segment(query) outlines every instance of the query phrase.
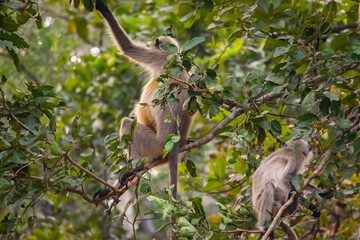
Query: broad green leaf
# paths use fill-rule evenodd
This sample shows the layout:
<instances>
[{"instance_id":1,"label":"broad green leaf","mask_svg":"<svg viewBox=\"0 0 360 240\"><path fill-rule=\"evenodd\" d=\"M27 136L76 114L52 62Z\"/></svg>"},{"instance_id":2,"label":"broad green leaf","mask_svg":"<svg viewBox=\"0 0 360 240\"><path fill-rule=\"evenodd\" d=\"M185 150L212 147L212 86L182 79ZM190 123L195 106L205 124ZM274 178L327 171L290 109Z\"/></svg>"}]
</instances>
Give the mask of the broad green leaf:
<instances>
[{"instance_id":1,"label":"broad green leaf","mask_svg":"<svg viewBox=\"0 0 360 240\"><path fill-rule=\"evenodd\" d=\"M347 169L346 169L344 173L343 174L343 178L346 179L350 178L356 171L356 168L355 167L351 167Z\"/></svg>"},{"instance_id":2,"label":"broad green leaf","mask_svg":"<svg viewBox=\"0 0 360 240\"><path fill-rule=\"evenodd\" d=\"M298 174L294 176L291 180L291 182L295 189L298 193L301 193L303 184L304 183L304 179L302 174Z\"/></svg>"},{"instance_id":3,"label":"broad green leaf","mask_svg":"<svg viewBox=\"0 0 360 240\"><path fill-rule=\"evenodd\" d=\"M277 47L275 50L274 56L275 58L284 54L288 52L290 48L289 46L280 46L281 47Z\"/></svg>"},{"instance_id":4,"label":"broad green leaf","mask_svg":"<svg viewBox=\"0 0 360 240\"><path fill-rule=\"evenodd\" d=\"M273 82L280 85L283 85L285 80L285 76L284 76L283 72L276 72L278 73L273 73L269 74L266 78L267 81Z\"/></svg>"},{"instance_id":5,"label":"broad green leaf","mask_svg":"<svg viewBox=\"0 0 360 240\"><path fill-rule=\"evenodd\" d=\"M341 152L345 150L346 150L347 147L345 143L343 142L345 141L339 140L337 141L333 144L333 145L331 149L334 152Z\"/></svg>"},{"instance_id":6,"label":"broad green leaf","mask_svg":"<svg viewBox=\"0 0 360 240\"><path fill-rule=\"evenodd\" d=\"M318 117L315 115L311 113L308 113L301 115L296 118L296 122L297 126L302 128L314 123L314 122L318 121Z\"/></svg>"},{"instance_id":7,"label":"broad green leaf","mask_svg":"<svg viewBox=\"0 0 360 240\"><path fill-rule=\"evenodd\" d=\"M271 123L271 132L272 132L274 136L278 136L281 135L282 131L282 128L280 123L276 120L272 120Z\"/></svg>"},{"instance_id":8,"label":"broad green leaf","mask_svg":"<svg viewBox=\"0 0 360 240\"><path fill-rule=\"evenodd\" d=\"M188 160L185 160L185 164L187 169L192 177L196 177L197 175L196 170L196 166L194 162L190 159L186 159Z\"/></svg>"},{"instance_id":9,"label":"broad green leaf","mask_svg":"<svg viewBox=\"0 0 360 240\"><path fill-rule=\"evenodd\" d=\"M174 77L178 77L183 71L183 68L181 66L177 65L172 69L172 70L170 74L170 75Z\"/></svg>"},{"instance_id":10,"label":"broad green leaf","mask_svg":"<svg viewBox=\"0 0 360 240\"><path fill-rule=\"evenodd\" d=\"M339 97L334 93L330 91L327 91L323 93L324 95L332 101L339 101Z\"/></svg>"},{"instance_id":11,"label":"broad green leaf","mask_svg":"<svg viewBox=\"0 0 360 240\"><path fill-rule=\"evenodd\" d=\"M339 123L339 127L345 129L349 129L351 125L352 122L350 120L346 119L340 119Z\"/></svg>"},{"instance_id":12,"label":"broad green leaf","mask_svg":"<svg viewBox=\"0 0 360 240\"><path fill-rule=\"evenodd\" d=\"M206 40L205 39L204 37L196 37L186 42L183 47L183 51L187 51L187 50L191 49L200 43Z\"/></svg>"},{"instance_id":13,"label":"broad green leaf","mask_svg":"<svg viewBox=\"0 0 360 240\"><path fill-rule=\"evenodd\" d=\"M190 199L192 201L192 205L195 210L195 213L198 214L203 214L205 213L202 203L202 198L198 197L195 197Z\"/></svg>"},{"instance_id":14,"label":"broad green leaf","mask_svg":"<svg viewBox=\"0 0 360 240\"><path fill-rule=\"evenodd\" d=\"M80 155L80 156L85 157L91 156L93 154L94 150L92 148L88 148L83 151L82 152Z\"/></svg>"},{"instance_id":15,"label":"broad green leaf","mask_svg":"<svg viewBox=\"0 0 360 240\"><path fill-rule=\"evenodd\" d=\"M269 11L271 4L269 0L258 0L257 3L257 8L262 12L266 14L270 13L269 12Z\"/></svg>"},{"instance_id":16,"label":"broad green leaf","mask_svg":"<svg viewBox=\"0 0 360 240\"><path fill-rule=\"evenodd\" d=\"M11 185L9 181L4 178L0 177L0 190L5 189L9 187Z\"/></svg>"},{"instance_id":17,"label":"broad green leaf","mask_svg":"<svg viewBox=\"0 0 360 240\"><path fill-rule=\"evenodd\" d=\"M151 193L151 188L149 184L147 183L143 183L140 187L140 191L142 194L146 194Z\"/></svg>"},{"instance_id":18,"label":"broad green leaf","mask_svg":"<svg viewBox=\"0 0 360 240\"><path fill-rule=\"evenodd\" d=\"M51 146L50 144L50 149L51 153L55 156L60 156L61 154L61 150L59 146L56 141L52 141Z\"/></svg>"},{"instance_id":19,"label":"broad green leaf","mask_svg":"<svg viewBox=\"0 0 360 240\"><path fill-rule=\"evenodd\" d=\"M89 36L89 32L86 19L82 17L77 17L79 18L75 18L75 24L77 32L80 38L85 39L83 40L88 40Z\"/></svg>"},{"instance_id":20,"label":"broad green leaf","mask_svg":"<svg viewBox=\"0 0 360 240\"><path fill-rule=\"evenodd\" d=\"M163 42L165 43L161 43L159 46L160 49L166 52L173 53L178 53L178 49L177 46L174 45L168 42Z\"/></svg>"},{"instance_id":21,"label":"broad green leaf","mask_svg":"<svg viewBox=\"0 0 360 240\"><path fill-rule=\"evenodd\" d=\"M4 151L10 148L11 146L12 145L8 142L2 137L0 137L0 151Z\"/></svg>"},{"instance_id":22,"label":"broad green leaf","mask_svg":"<svg viewBox=\"0 0 360 240\"><path fill-rule=\"evenodd\" d=\"M84 0L83 3L84 1L84 6L87 11L92 12L94 8L94 5L92 0Z\"/></svg>"},{"instance_id":23,"label":"broad green leaf","mask_svg":"<svg viewBox=\"0 0 360 240\"><path fill-rule=\"evenodd\" d=\"M301 105L303 111L306 112L313 113L315 112L317 108L315 96L315 92L310 92L304 99Z\"/></svg>"}]
</instances>

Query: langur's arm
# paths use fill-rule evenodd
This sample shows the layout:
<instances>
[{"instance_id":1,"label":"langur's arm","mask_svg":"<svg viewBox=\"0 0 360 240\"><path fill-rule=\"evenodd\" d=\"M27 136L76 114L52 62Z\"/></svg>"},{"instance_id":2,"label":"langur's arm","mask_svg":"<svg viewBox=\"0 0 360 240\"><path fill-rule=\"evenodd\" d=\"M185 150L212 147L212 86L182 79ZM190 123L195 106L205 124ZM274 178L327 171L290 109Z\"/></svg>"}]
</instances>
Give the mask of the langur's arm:
<instances>
[{"instance_id":1,"label":"langur's arm","mask_svg":"<svg viewBox=\"0 0 360 240\"><path fill-rule=\"evenodd\" d=\"M291 180L298 172L300 168L302 163L302 159L298 159L294 157L288 157L286 166L284 170L283 176L283 180L285 184L291 184Z\"/></svg>"},{"instance_id":2,"label":"langur's arm","mask_svg":"<svg viewBox=\"0 0 360 240\"><path fill-rule=\"evenodd\" d=\"M123 52L125 53L129 48L130 50L133 46L134 47L132 42L126 33L121 26L120 26L112 13L107 7L102 0L96 0L96 10L98 10L104 18L105 19L114 38Z\"/></svg>"},{"instance_id":3,"label":"langur's arm","mask_svg":"<svg viewBox=\"0 0 360 240\"><path fill-rule=\"evenodd\" d=\"M124 55L139 63L152 68L158 67L161 68L166 62L166 58L168 54L157 49L148 48L142 44L138 43L134 43L129 37L124 30L120 25L112 13L107 7L102 0L96 0L96 8L101 14L105 20L110 30L112 36L116 44Z\"/></svg>"}]
</instances>

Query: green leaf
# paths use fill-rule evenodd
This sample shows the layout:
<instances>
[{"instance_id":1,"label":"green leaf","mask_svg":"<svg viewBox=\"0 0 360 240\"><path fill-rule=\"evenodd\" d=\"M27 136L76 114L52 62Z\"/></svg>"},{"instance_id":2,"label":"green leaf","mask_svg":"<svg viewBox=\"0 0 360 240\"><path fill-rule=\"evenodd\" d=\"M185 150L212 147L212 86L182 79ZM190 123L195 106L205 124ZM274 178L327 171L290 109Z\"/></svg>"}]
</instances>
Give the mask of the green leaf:
<instances>
[{"instance_id":1,"label":"green leaf","mask_svg":"<svg viewBox=\"0 0 360 240\"><path fill-rule=\"evenodd\" d=\"M323 98L319 105L319 108L321 112L322 116L327 116L329 113L330 100L328 98L324 97Z\"/></svg>"},{"instance_id":2,"label":"green leaf","mask_svg":"<svg viewBox=\"0 0 360 240\"><path fill-rule=\"evenodd\" d=\"M10 161L12 163L20 164L24 164L28 163L28 159L23 153L19 151L15 151L13 154L13 156Z\"/></svg>"},{"instance_id":3,"label":"green leaf","mask_svg":"<svg viewBox=\"0 0 360 240\"><path fill-rule=\"evenodd\" d=\"M349 129L351 127L351 123L352 123L350 120L346 119L340 119L339 123L339 127L345 129Z\"/></svg>"},{"instance_id":4,"label":"green leaf","mask_svg":"<svg viewBox=\"0 0 360 240\"><path fill-rule=\"evenodd\" d=\"M360 62L360 46L356 47L355 51L350 54L349 56L350 60L352 60L354 62Z\"/></svg>"},{"instance_id":5,"label":"green leaf","mask_svg":"<svg viewBox=\"0 0 360 240\"><path fill-rule=\"evenodd\" d=\"M0 83L0 87L6 83L7 79L5 75L2 75L2 78Z\"/></svg>"},{"instance_id":6,"label":"green leaf","mask_svg":"<svg viewBox=\"0 0 360 240\"><path fill-rule=\"evenodd\" d=\"M335 55L335 53L333 49L329 48L325 49L322 51L322 56L324 59L328 59L334 55Z\"/></svg>"},{"instance_id":7,"label":"green leaf","mask_svg":"<svg viewBox=\"0 0 360 240\"><path fill-rule=\"evenodd\" d=\"M166 52L171 53L178 53L178 49L177 46L174 45L168 42L163 42L165 43L161 43L159 46L160 49Z\"/></svg>"},{"instance_id":8,"label":"green leaf","mask_svg":"<svg viewBox=\"0 0 360 240\"><path fill-rule=\"evenodd\" d=\"M194 209L196 214L203 214L205 213L204 209L202 205L202 198L198 197L195 197L190 199L192 201L192 205Z\"/></svg>"},{"instance_id":9,"label":"green leaf","mask_svg":"<svg viewBox=\"0 0 360 240\"><path fill-rule=\"evenodd\" d=\"M85 39L83 40L88 40L89 36L89 32L86 19L82 17L78 17L80 18L75 18L75 24L77 32L80 38Z\"/></svg>"},{"instance_id":10,"label":"green leaf","mask_svg":"<svg viewBox=\"0 0 360 240\"><path fill-rule=\"evenodd\" d=\"M78 8L80 4L80 0L74 0L74 7L77 8Z\"/></svg>"},{"instance_id":11,"label":"green leaf","mask_svg":"<svg viewBox=\"0 0 360 240\"><path fill-rule=\"evenodd\" d=\"M180 140L180 136L176 136L175 134L169 134L164 141L165 143L163 157L164 159L168 153L170 153L173 148L174 144L178 142Z\"/></svg>"},{"instance_id":12,"label":"green leaf","mask_svg":"<svg viewBox=\"0 0 360 240\"><path fill-rule=\"evenodd\" d=\"M323 94L332 101L339 101L339 97L334 93L330 91L326 91L328 92L324 92Z\"/></svg>"},{"instance_id":13,"label":"green leaf","mask_svg":"<svg viewBox=\"0 0 360 240\"><path fill-rule=\"evenodd\" d=\"M15 51L13 50L15 49L11 49L7 48L6 49L10 55L17 70L20 71L20 61L19 57Z\"/></svg>"},{"instance_id":14,"label":"green leaf","mask_svg":"<svg viewBox=\"0 0 360 240\"><path fill-rule=\"evenodd\" d=\"M310 92L304 99L301 105L303 111L306 112L314 113L317 108L315 107L317 107L315 99L315 94L314 92Z\"/></svg>"},{"instance_id":15,"label":"green leaf","mask_svg":"<svg viewBox=\"0 0 360 240\"><path fill-rule=\"evenodd\" d=\"M291 180L291 182L295 189L298 193L301 193L302 188L304 181L303 175L302 174L298 174L294 176Z\"/></svg>"},{"instance_id":16,"label":"green leaf","mask_svg":"<svg viewBox=\"0 0 360 240\"><path fill-rule=\"evenodd\" d=\"M309 124L313 124L314 122L318 121L318 117L315 115L311 113L308 113L301 115L296 118L296 123L298 127L305 127L309 125Z\"/></svg>"},{"instance_id":17,"label":"green leaf","mask_svg":"<svg viewBox=\"0 0 360 240\"><path fill-rule=\"evenodd\" d=\"M187 169L192 177L196 177L197 175L196 170L196 166L194 162L190 159L186 159L185 161L185 165Z\"/></svg>"},{"instance_id":18,"label":"green leaf","mask_svg":"<svg viewBox=\"0 0 360 240\"><path fill-rule=\"evenodd\" d=\"M269 10L271 5L269 0L258 0L257 4L257 8L262 12L266 14L270 13L269 12Z\"/></svg>"},{"instance_id":19,"label":"green leaf","mask_svg":"<svg viewBox=\"0 0 360 240\"><path fill-rule=\"evenodd\" d=\"M146 194L151 193L151 188L149 184L147 183L143 183L140 187L140 191L142 194Z\"/></svg>"},{"instance_id":20,"label":"green leaf","mask_svg":"<svg viewBox=\"0 0 360 240\"><path fill-rule=\"evenodd\" d=\"M331 149L334 152L340 152L346 150L347 147L343 140L339 140L337 141L333 144L333 145Z\"/></svg>"},{"instance_id":21,"label":"green leaf","mask_svg":"<svg viewBox=\"0 0 360 240\"><path fill-rule=\"evenodd\" d=\"M280 85L283 85L285 81L285 77L283 73L281 72L276 72L278 73L273 73L269 74L266 78L266 80Z\"/></svg>"},{"instance_id":22,"label":"green leaf","mask_svg":"<svg viewBox=\"0 0 360 240\"><path fill-rule=\"evenodd\" d=\"M56 141L52 141L51 146L50 144L50 149L51 153L55 156L60 156L61 154L61 150L59 146Z\"/></svg>"},{"instance_id":23,"label":"green leaf","mask_svg":"<svg viewBox=\"0 0 360 240\"><path fill-rule=\"evenodd\" d=\"M50 130L54 133L55 133L57 129L56 124L56 115L53 115L50 120L49 125Z\"/></svg>"},{"instance_id":24,"label":"green leaf","mask_svg":"<svg viewBox=\"0 0 360 240\"><path fill-rule=\"evenodd\" d=\"M282 131L282 128L280 123L276 120L272 120L271 123L271 132L272 132L274 136L278 136L281 135Z\"/></svg>"},{"instance_id":25,"label":"green leaf","mask_svg":"<svg viewBox=\"0 0 360 240\"><path fill-rule=\"evenodd\" d=\"M181 66L177 65L172 69L172 70L170 74L170 75L174 77L178 77L183 71L183 68Z\"/></svg>"},{"instance_id":26,"label":"green leaf","mask_svg":"<svg viewBox=\"0 0 360 240\"><path fill-rule=\"evenodd\" d=\"M343 178L346 179L350 178L356 171L356 168L355 167L351 167L347 169L346 169L343 174Z\"/></svg>"},{"instance_id":27,"label":"green leaf","mask_svg":"<svg viewBox=\"0 0 360 240\"><path fill-rule=\"evenodd\" d=\"M88 148L84 150L80 155L80 156L85 157L91 156L93 154L94 150L92 148Z\"/></svg>"},{"instance_id":28,"label":"green leaf","mask_svg":"<svg viewBox=\"0 0 360 240\"><path fill-rule=\"evenodd\" d=\"M2 190L7 188L12 185L10 183L10 182L4 178L1 178L0 176L0 190Z\"/></svg>"},{"instance_id":29,"label":"green leaf","mask_svg":"<svg viewBox=\"0 0 360 240\"><path fill-rule=\"evenodd\" d=\"M288 52L290 48L289 46L280 46L281 47L277 47L275 50L274 56L275 58L284 54Z\"/></svg>"},{"instance_id":30,"label":"green leaf","mask_svg":"<svg viewBox=\"0 0 360 240\"><path fill-rule=\"evenodd\" d=\"M294 57L295 59L299 60L303 59L307 56L304 52L300 50L301 51L297 51Z\"/></svg>"},{"instance_id":31,"label":"green leaf","mask_svg":"<svg viewBox=\"0 0 360 240\"><path fill-rule=\"evenodd\" d=\"M187 50L191 49L200 43L206 40L205 39L204 37L196 37L186 42L183 47L183 51L187 51Z\"/></svg>"},{"instance_id":32,"label":"green leaf","mask_svg":"<svg viewBox=\"0 0 360 240\"><path fill-rule=\"evenodd\" d=\"M84 6L87 11L92 12L94 8L93 1L91 0L84 0L83 3L84 1Z\"/></svg>"},{"instance_id":33,"label":"green leaf","mask_svg":"<svg viewBox=\"0 0 360 240\"><path fill-rule=\"evenodd\" d=\"M0 151L4 151L10 148L11 146L12 145L8 142L2 137L0 137Z\"/></svg>"},{"instance_id":34,"label":"green leaf","mask_svg":"<svg viewBox=\"0 0 360 240\"><path fill-rule=\"evenodd\" d=\"M42 27L42 19L40 15L36 17L36 25L38 29L41 29Z\"/></svg>"}]
</instances>

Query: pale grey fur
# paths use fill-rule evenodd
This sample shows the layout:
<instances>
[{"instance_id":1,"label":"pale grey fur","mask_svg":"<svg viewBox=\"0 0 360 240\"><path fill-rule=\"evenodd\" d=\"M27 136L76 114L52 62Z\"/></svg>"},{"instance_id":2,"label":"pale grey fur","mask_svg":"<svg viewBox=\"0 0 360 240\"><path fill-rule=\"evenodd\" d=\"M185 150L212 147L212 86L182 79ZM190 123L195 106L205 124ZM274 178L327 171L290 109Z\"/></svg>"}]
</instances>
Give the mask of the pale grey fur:
<instances>
[{"instance_id":1,"label":"pale grey fur","mask_svg":"<svg viewBox=\"0 0 360 240\"><path fill-rule=\"evenodd\" d=\"M252 177L252 200L253 208L257 214L258 220L257 227L264 232L266 223L271 217L269 212L275 215L281 207L288 199L288 195L293 189L291 182L292 177L299 173L301 174L304 172L306 163L313 157L312 153L309 149L308 143L301 139L297 140L290 140L286 142L286 146L279 149L264 159L254 173ZM296 235L290 227L289 229L284 229L293 240Z\"/></svg>"}]
</instances>

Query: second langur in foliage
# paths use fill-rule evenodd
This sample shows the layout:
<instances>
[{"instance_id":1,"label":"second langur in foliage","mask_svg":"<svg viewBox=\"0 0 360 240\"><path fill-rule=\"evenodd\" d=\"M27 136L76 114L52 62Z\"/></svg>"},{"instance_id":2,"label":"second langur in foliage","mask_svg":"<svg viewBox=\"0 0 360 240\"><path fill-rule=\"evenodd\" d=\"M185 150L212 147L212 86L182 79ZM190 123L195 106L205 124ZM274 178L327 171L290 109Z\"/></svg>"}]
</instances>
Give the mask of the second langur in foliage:
<instances>
[{"instance_id":1,"label":"second langur in foliage","mask_svg":"<svg viewBox=\"0 0 360 240\"><path fill-rule=\"evenodd\" d=\"M252 204L258 218L257 227L264 232L266 231L266 222L271 219L271 214L276 215L279 210L287 201L292 196L291 192L295 190L291 183L291 179L298 174L303 174L305 170L305 166L311 159L313 155L311 151L312 145L301 139L298 140L294 139L281 144L282 146L276 151L264 159L254 173L252 177ZM308 185L305 190L310 192L315 191L321 196L328 198L332 197L332 190L321 190L312 185ZM295 232L285 223L282 221L280 225L291 240L297 239ZM299 204L299 197L296 197L294 203L287 208L285 215L292 214L297 208ZM312 205L308 208L313 211L313 216L319 216L315 206Z\"/></svg>"},{"instance_id":2,"label":"second langur in foliage","mask_svg":"<svg viewBox=\"0 0 360 240\"><path fill-rule=\"evenodd\" d=\"M112 13L101 0L96 0L96 8L101 14L106 22L115 43L122 54L138 64L146 70L150 76L150 80L143 88L140 99L140 104L136 105L134 111L137 120L137 124L134 130L133 138L129 146L128 153L132 158L137 159L145 157L149 159L144 167L151 167L169 162L169 171L170 185L174 185L173 191L173 195L176 199L177 189L178 155L180 147L186 143L192 122L192 117L185 111L182 108L184 101L188 98L187 87L179 88L174 95L179 101L178 103L168 103L163 106L157 105L151 107L154 95L158 90L159 82L156 81L158 77L166 73L166 71L163 67L168 61L168 57L170 53L163 51L159 48L160 45L167 42L176 46L179 48L177 41L169 37L160 37L156 39L155 43L148 47L144 44L132 41L117 21ZM163 159L165 139L169 134L179 134L181 139L174 145L171 152ZM123 118L121 124L120 135L129 134L133 120L129 118ZM104 189L95 193L94 198L98 198L106 195L110 190ZM178 78L187 83L189 77L187 72L183 71ZM165 121L168 117L172 117L171 121ZM122 179L121 184L125 184L126 180ZM180 125L177 124L177 119L180 119ZM164 81L174 81L169 78ZM136 167L135 171L142 170Z\"/></svg>"}]
</instances>

